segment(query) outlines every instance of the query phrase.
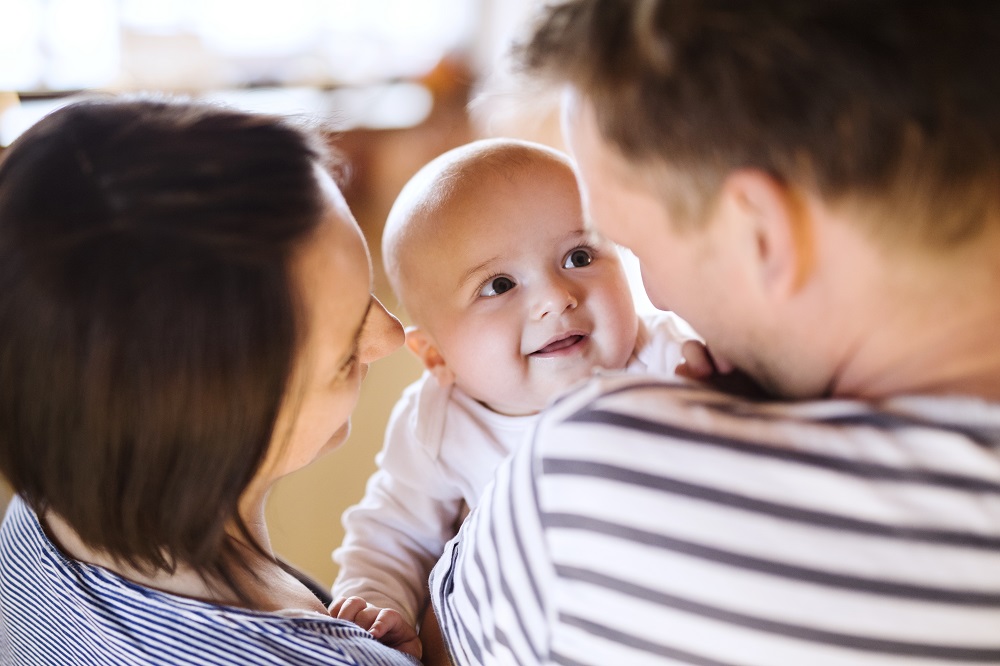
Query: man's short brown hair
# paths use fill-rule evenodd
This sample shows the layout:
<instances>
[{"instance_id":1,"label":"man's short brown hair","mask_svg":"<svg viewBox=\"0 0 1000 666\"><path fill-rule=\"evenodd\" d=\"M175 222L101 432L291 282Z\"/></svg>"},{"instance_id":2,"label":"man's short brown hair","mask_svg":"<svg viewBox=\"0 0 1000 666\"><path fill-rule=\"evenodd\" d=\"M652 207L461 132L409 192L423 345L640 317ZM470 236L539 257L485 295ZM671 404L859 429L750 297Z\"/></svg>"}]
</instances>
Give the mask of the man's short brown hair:
<instances>
[{"instance_id":1,"label":"man's short brown hair","mask_svg":"<svg viewBox=\"0 0 1000 666\"><path fill-rule=\"evenodd\" d=\"M1000 210L1000 4L994 1L920 2L905 0L573 0L549 6L517 55L526 72L575 87L593 104L600 131L631 163L656 176L673 213L689 223L697 221L728 172L742 168L762 169L779 181L815 190L828 204L859 204L857 217L877 235L895 242L908 239L924 245L948 245L977 235Z\"/></svg>"}]
</instances>

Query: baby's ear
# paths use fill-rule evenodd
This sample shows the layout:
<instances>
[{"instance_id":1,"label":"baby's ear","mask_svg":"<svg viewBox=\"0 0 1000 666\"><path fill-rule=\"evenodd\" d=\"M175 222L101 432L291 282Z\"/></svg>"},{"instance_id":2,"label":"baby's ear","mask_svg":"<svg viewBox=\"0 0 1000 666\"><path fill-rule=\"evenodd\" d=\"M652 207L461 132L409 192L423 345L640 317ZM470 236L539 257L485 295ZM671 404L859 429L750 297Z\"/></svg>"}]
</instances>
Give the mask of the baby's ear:
<instances>
[{"instance_id":1,"label":"baby's ear","mask_svg":"<svg viewBox=\"0 0 1000 666\"><path fill-rule=\"evenodd\" d=\"M454 381L454 375L447 365L439 350L429 335L417 326L412 326L405 329L405 342L410 351L422 362L424 366L436 379L442 387L450 386Z\"/></svg>"}]
</instances>

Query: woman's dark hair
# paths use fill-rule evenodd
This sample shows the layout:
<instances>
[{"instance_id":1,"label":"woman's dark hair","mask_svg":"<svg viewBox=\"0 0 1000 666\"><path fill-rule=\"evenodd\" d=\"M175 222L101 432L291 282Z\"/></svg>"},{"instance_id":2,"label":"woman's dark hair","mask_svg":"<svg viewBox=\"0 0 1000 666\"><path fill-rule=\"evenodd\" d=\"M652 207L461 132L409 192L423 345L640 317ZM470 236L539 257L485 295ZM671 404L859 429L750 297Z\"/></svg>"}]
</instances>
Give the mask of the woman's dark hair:
<instances>
[{"instance_id":1,"label":"woman's dark hair","mask_svg":"<svg viewBox=\"0 0 1000 666\"><path fill-rule=\"evenodd\" d=\"M289 265L294 249L315 230L325 211L316 168L326 160L321 142L281 119L191 103L144 100L79 102L52 113L21 136L0 160L0 471L37 512L55 511L74 528L86 544L142 571L171 570L180 562L233 589L233 568L246 560L226 530L234 525L248 534L237 512L238 501L266 455L303 326Z\"/></svg>"}]
</instances>

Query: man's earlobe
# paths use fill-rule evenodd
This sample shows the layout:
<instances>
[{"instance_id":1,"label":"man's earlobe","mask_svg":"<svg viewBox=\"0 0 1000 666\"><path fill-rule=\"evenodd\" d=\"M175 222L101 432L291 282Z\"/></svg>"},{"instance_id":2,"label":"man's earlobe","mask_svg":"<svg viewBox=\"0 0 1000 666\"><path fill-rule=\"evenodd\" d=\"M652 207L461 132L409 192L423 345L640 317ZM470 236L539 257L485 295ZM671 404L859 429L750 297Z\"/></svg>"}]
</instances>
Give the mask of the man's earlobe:
<instances>
[{"instance_id":1,"label":"man's earlobe","mask_svg":"<svg viewBox=\"0 0 1000 666\"><path fill-rule=\"evenodd\" d=\"M442 387L450 386L454 381L454 376L433 340L423 330L416 326L406 327L405 334L405 343L408 349L416 356Z\"/></svg>"},{"instance_id":2,"label":"man's earlobe","mask_svg":"<svg viewBox=\"0 0 1000 666\"><path fill-rule=\"evenodd\" d=\"M748 169L731 174L725 185L733 196L737 207L750 225L756 242L756 259L763 287L772 294L784 296L793 294L809 279L815 259L814 232L808 220L808 212L795 188L779 182L772 176L762 171Z\"/></svg>"}]
</instances>

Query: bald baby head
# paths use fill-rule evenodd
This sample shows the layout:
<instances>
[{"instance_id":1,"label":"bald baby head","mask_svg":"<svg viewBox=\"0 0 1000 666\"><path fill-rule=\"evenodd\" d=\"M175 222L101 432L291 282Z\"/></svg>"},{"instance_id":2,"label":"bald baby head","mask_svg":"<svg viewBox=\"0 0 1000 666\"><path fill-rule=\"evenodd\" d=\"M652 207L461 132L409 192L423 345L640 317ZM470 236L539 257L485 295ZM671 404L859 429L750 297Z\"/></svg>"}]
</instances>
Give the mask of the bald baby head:
<instances>
[{"instance_id":1,"label":"bald baby head","mask_svg":"<svg viewBox=\"0 0 1000 666\"><path fill-rule=\"evenodd\" d=\"M387 218L382 237L382 255L385 270L396 296L414 322L427 326L427 305L437 302L443 297L427 278L442 261L462 261L453 253L455 241L474 242L485 206L502 192L517 198L519 188L543 191L550 188L569 193L579 206L574 173L568 160L562 153L542 145L513 139L485 139L460 146L437 157L418 171L402 189Z\"/></svg>"}]
</instances>

